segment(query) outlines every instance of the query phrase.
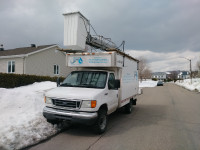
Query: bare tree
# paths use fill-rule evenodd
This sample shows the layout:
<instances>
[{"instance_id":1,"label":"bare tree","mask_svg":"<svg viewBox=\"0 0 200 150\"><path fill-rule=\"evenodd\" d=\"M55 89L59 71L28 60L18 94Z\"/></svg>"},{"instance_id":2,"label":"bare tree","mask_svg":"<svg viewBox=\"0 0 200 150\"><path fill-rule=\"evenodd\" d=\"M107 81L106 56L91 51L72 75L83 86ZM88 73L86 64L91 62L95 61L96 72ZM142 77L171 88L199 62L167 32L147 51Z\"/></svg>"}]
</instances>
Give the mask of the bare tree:
<instances>
[{"instance_id":1,"label":"bare tree","mask_svg":"<svg viewBox=\"0 0 200 150\"><path fill-rule=\"evenodd\" d=\"M199 60L196 65L198 70L200 70L200 60Z\"/></svg>"},{"instance_id":2,"label":"bare tree","mask_svg":"<svg viewBox=\"0 0 200 150\"><path fill-rule=\"evenodd\" d=\"M147 60L145 58L141 57L139 59L139 77L141 81L144 79L152 78L151 77L151 71L148 66L147 64Z\"/></svg>"},{"instance_id":3,"label":"bare tree","mask_svg":"<svg viewBox=\"0 0 200 150\"><path fill-rule=\"evenodd\" d=\"M200 77L200 60L196 62L198 63L196 65L198 70L198 74L197 77ZM199 57L199 59L200 59L200 58Z\"/></svg>"},{"instance_id":4,"label":"bare tree","mask_svg":"<svg viewBox=\"0 0 200 150\"><path fill-rule=\"evenodd\" d=\"M144 77L142 77L146 80L147 79L151 79L152 75L152 71L150 69L146 68L143 73L144 73Z\"/></svg>"},{"instance_id":5,"label":"bare tree","mask_svg":"<svg viewBox=\"0 0 200 150\"><path fill-rule=\"evenodd\" d=\"M170 75L170 78L175 82L177 80L178 76L178 72L176 71L172 71Z\"/></svg>"},{"instance_id":6,"label":"bare tree","mask_svg":"<svg viewBox=\"0 0 200 150\"><path fill-rule=\"evenodd\" d=\"M140 57L139 60L139 77L142 82L143 77L143 73L146 66L146 59L145 59L142 57Z\"/></svg>"}]
</instances>

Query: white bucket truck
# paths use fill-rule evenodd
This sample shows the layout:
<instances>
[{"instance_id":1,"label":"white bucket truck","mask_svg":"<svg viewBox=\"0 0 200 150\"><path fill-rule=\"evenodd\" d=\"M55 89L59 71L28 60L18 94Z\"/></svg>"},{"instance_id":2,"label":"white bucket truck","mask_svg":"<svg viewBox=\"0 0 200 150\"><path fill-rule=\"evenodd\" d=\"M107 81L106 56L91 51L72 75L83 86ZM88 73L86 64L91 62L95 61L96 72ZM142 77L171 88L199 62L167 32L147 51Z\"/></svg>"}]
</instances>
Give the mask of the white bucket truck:
<instances>
[{"instance_id":1,"label":"white bucket truck","mask_svg":"<svg viewBox=\"0 0 200 150\"><path fill-rule=\"evenodd\" d=\"M116 49L112 50L108 50L105 52L88 53L88 52L75 53L71 52L66 54L66 65L74 70L70 73L62 83L58 83L58 87L55 88L45 93L45 101L46 105L43 111L43 116L51 123L58 123L64 120L74 123L80 123L84 124L93 125L95 130L99 133L103 133L106 129L107 125L107 116L115 111L119 108L124 107L127 113L131 113L132 109L132 105L136 105L136 96L138 92L139 83L138 80L138 61L132 57Z\"/></svg>"}]
</instances>

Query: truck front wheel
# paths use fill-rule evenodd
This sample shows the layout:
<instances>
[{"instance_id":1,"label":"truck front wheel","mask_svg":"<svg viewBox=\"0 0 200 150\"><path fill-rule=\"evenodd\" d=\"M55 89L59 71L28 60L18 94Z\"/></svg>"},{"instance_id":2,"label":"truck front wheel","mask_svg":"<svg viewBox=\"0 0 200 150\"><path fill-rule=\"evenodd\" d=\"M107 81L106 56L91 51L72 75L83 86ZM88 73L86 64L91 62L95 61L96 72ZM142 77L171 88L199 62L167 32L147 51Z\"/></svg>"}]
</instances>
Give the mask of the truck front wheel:
<instances>
[{"instance_id":1,"label":"truck front wheel","mask_svg":"<svg viewBox=\"0 0 200 150\"><path fill-rule=\"evenodd\" d=\"M98 117L94 127L95 132L99 134L101 134L105 132L107 127L107 113L105 109L100 109L98 113Z\"/></svg>"}]
</instances>

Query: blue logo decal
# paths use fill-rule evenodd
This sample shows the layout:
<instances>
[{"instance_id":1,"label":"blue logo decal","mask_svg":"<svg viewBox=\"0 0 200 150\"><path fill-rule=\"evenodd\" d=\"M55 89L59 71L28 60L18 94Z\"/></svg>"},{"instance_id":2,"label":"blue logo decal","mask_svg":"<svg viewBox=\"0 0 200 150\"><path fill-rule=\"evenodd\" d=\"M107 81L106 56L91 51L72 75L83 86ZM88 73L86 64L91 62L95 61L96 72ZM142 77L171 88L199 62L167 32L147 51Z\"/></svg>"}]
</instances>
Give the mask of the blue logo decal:
<instances>
[{"instance_id":1,"label":"blue logo decal","mask_svg":"<svg viewBox=\"0 0 200 150\"><path fill-rule=\"evenodd\" d=\"M71 64L76 64L77 61L80 65L81 64L83 63L83 61L81 57L73 57L73 61L70 61Z\"/></svg>"},{"instance_id":2,"label":"blue logo decal","mask_svg":"<svg viewBox=\"0 0 200 150\"><path fill-rule=\"evenodd\" d=\"M82 58L80 56L79 62L78 60L79 64L80 64L84 63L83 62Z\"/></svg>"}]
</instances>

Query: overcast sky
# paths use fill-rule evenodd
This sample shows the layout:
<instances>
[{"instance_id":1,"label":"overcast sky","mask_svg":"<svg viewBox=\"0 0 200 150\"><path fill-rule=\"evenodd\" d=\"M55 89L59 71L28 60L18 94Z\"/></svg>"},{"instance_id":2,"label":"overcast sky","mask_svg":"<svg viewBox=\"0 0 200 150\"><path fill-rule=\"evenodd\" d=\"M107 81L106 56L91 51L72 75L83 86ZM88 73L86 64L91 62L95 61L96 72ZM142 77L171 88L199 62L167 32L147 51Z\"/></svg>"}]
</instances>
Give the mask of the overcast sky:
<instances>
[{"instance_id":1,"label":"overcast sky","mask_svg":"<svg viewBox=\"0 0 200 150\"><path fill-rule=\"evenodd\" d=\"M198 0L0 0L0 44L3 44L5 49L9 49L19 47L26 47L33 43L37 45L54 44L59 44L59 46L63 47L63 13L79 11L87 18L88 18L98 34L111 38L119 46L124 39L126 42L125 49L129 50L129 54L135 57L143 56L147 58L151 68L154 71L167 71L172 69L189 70L189 61L179 57L184 57L192 59L193 67L194 68L200 56L200 1Z\"/></svg>"}]
</instances>

